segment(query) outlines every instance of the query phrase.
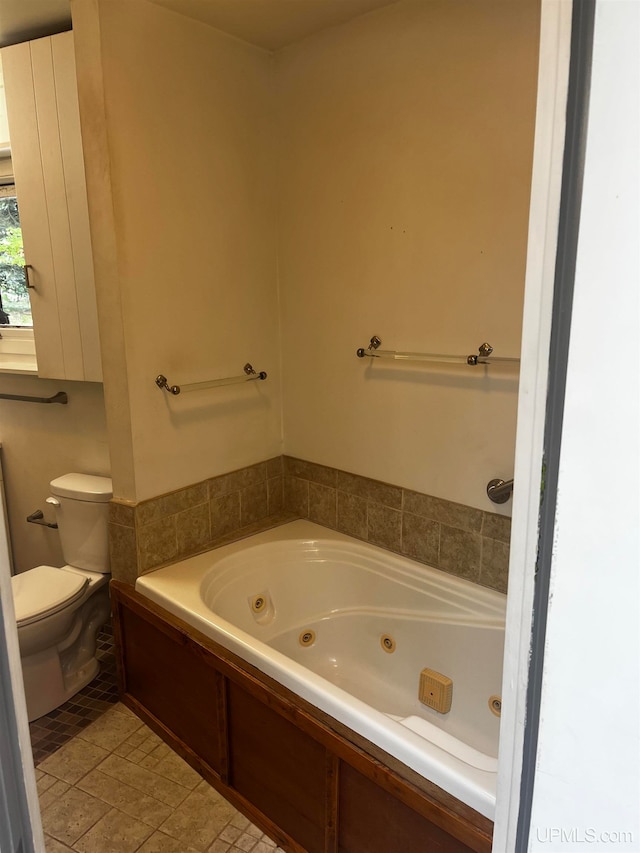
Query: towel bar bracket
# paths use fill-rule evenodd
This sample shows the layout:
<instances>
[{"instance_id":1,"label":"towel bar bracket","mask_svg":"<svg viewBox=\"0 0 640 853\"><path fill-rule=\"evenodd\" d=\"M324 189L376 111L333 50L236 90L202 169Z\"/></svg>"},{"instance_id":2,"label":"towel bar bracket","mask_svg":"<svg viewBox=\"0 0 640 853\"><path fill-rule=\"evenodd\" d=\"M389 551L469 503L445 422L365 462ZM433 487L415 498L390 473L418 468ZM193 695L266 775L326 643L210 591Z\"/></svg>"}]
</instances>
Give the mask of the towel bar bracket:
<instances>
[{"instance_id":1,"label":"towel bar bracket","mask_svg":"<svg viewBox=\"0 0 640 853\"><path fill-rule=\"evenodd\" d=\"M513 479L506 481L499 478L496 478L489 481L486 488L487 495L491 501L498 504L502 504L509 500L513 491L514 483Z\"/></svg>"},{"instance_id":2,"label":"towel bar bracket","mask_svg":"<svg viewBox=\"0 0 640 853\"><path fill-rule=\"evenodd\" d=\"M163 374L159 374L155 380L157 386L161 389L165 389L170 393L174 395L180 394L180 387L176 385L170 386L167 379Z\"/></svg>"}]
</instances>

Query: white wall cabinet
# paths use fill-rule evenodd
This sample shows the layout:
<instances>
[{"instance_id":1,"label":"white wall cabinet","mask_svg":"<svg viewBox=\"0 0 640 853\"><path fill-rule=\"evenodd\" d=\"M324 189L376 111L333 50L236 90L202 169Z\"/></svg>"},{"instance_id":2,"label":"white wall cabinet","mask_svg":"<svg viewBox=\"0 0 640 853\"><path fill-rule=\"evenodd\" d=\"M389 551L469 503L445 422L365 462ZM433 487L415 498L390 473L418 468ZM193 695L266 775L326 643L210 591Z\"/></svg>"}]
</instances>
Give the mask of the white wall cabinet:
<instances>
[{"instance_id":1,"label":"white wall cabinet","mask_svg":"<svg viewBox=\"0 0 640 853\"><path fill-rule=\"evenodd\" d=\"M26 262L29 266L30 292L39 377L91 381L101 381L102 377L93 267L77 92L73 34L68 32L4 48L2 56L15 182L22 227Z\"/></svg>"}]
</instances>

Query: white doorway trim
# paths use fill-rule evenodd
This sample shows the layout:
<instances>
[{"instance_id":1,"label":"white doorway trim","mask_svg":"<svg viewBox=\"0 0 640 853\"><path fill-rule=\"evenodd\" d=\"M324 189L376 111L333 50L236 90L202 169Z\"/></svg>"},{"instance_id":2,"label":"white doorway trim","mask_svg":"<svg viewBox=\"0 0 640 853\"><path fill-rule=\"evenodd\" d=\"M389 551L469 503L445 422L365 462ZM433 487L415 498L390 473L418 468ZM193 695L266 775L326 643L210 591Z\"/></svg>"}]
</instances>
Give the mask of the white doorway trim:
<instances>
[{"instance_id":1,"label":"white doorway trim","mask_svg":"<svg viewBox=\"0 0 640 853\"><path fill-rule=\"evenodd\" d=\"M516 846L531 647L535 571L537 554L541 488L543 484L543 447L547 402L549 355L565 137L573 3L569 0L542 0L537 102L524 307L516 450L514 476L517 488L514 492L502 698L502 708L496 814L493 849L497 853L516 850Z\"/></svg>"},{"instance_id":2,"label":"white doorway trim","mask_svg":"<svg viewBox=\"0 0 640 853\"><path fill-rule=\"evenodd\" d=\"M26 706L11 584L8 540L6 534L3 496L0 491L0 648L0 741L0 753L4 759L0 771L0 849L7 852L40 853L44 850L44 839L41 821Z\"/></svg>"}]
</instances>

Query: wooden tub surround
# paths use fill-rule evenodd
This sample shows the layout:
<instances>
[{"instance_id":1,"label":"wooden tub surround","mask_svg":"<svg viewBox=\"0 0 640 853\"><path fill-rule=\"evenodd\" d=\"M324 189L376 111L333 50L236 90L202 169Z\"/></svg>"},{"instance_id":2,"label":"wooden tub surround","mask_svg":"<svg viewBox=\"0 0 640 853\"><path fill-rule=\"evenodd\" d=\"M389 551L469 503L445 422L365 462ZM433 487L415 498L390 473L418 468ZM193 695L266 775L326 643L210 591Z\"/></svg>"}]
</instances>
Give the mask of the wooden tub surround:
<instances>
[{"instance_id":1,"label":"wooden tub surround","mask_svg":"<svg viewBox=\"0 0 640 853\"><path fill-rule=\"evenodd\" d=\"M487 853L491 850L492 822L282 686L122 582L111 581L120 698L226 798L286 850L299 853Z\"/></svg>"}]
</instances>

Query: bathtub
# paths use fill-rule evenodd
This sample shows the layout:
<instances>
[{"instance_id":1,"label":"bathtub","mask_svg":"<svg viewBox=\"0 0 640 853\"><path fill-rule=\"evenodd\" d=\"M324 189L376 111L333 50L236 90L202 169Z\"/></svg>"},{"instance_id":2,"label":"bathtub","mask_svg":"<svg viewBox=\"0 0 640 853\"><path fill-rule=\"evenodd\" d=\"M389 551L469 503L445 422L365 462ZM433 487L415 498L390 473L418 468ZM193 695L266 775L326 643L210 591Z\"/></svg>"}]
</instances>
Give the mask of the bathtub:
<instances>
[{"instance_id":1,"label":"bathtub","mask_svg":"<svg viewBox=\"0 0 640 853\"><path fill-rule=\"evenodd\" d=\"M382 749L486 817L494 819L499 723L498 716L504 634L505 596L301 519L155 571L136 580L138 591ZM453 680L451 709L443 714L418 701L419 673L426 667Z\"/></svg>"}]
</instances>

